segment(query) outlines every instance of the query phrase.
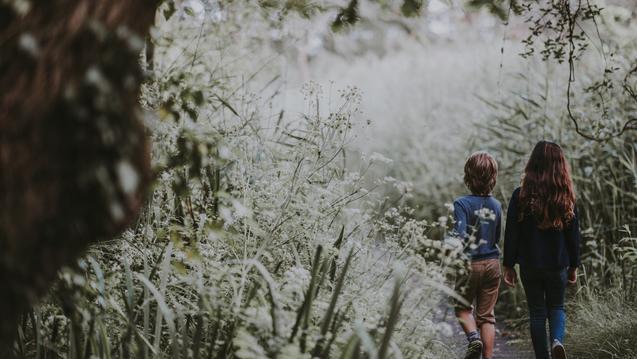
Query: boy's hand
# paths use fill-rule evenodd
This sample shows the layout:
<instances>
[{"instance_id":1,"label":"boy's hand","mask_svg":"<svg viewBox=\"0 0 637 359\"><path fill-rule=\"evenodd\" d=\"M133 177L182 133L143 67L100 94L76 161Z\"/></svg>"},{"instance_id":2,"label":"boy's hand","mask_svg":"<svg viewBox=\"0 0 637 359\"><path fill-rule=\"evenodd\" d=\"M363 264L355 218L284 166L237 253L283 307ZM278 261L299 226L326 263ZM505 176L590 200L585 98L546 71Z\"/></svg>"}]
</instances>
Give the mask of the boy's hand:
<instances>
[{"instance_id":1,"label":"boy's hand","mask_svg":"<svg viewBox=\"0 0 637 359\"><path fill-rule=\"evenodd\" d=\"M577 269L576 267L574 268L569 268L568 271L568 283L572 285L576 283L577 279Z\"/></svg>"},{"instance_id":2,"label":"boy's hand","mask_svg":"<svg viewBox=\"0 0 637 359\"><path fill-rule=\"evenodd\" d=\"M504 267L504 281L506 285L510 287L514 287L517 283L517 274L514 268L506 267Z\"/></svg>"}]
</instances>

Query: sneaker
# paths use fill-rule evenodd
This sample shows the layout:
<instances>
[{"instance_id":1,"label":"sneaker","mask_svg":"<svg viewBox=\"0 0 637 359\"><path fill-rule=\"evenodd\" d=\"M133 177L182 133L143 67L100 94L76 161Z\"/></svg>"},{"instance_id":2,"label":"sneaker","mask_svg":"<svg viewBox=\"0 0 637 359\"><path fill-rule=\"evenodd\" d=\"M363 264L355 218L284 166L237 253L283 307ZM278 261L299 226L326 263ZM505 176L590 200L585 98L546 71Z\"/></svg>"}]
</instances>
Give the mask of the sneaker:
<instances>
[{"instance_id":1,"label":"sneaker","mask_svg":"<svg viewBox=\"0 0 637 359\"><path fill-rule=\"evenodd\" d=\"M566 353L563 345L556 338L553 342L552 347L552 359L567 359Z\"/></svg>"},{"instance_id":2,"label":"sneaker","mask_svg":"<svg viewBox=\"0 0 637 359\"><path fill-rule=\"evenodd\" d=\"M467 351L465 355L464 359L480 359L482 353L483 345L482 341L480 340L473 340L468 344Z\"/></svg>"}]
</instances>

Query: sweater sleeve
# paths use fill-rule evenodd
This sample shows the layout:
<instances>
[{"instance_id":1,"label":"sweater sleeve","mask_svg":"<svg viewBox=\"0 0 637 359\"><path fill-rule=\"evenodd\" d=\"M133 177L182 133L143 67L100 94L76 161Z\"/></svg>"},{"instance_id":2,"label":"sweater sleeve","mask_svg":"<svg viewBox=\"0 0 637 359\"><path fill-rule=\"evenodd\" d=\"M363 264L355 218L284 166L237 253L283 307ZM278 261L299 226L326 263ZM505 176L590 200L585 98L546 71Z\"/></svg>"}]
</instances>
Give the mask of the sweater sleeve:
<instances>
[{"instance_id":1,"label":"sweater sleeve","mask_svg":"<svg viewBox=\"0 0 637 359\"><path fill-rule=\"evenodd\" d=\"M580 244L581 238L579 224L579 215L576 207L575 212L572 222L565 229L565 234L566 248L568 253L569 259L569 267L574 268L578 267L580 264Z\"/></svg>"},{"instance_id":2,"label":"sweater sleeve","mask_svg":"<svg viewBox=\"0 0 637 359\"><path fill-rule=\"evenodd\" d=\"M496 217L496 225L495 244L497 244L500 242L501 232L502 221L501 208Z\"/></svg>"},{"instance_id":3,"label":"sweater sleeve","mask_svg":"<svg viewBox=\"0 0 637 359\"><path fill-rule=\"evenodd\" d=\"M456 235L466 241L467 235L467 223L468 219L467 212L464 207L458 200L453 203L454 209L454 218L455 222L454 229L455 235Z\"/></svg>"},{"instance_id":4,"label":"sweater sleeve","mask_svg":"<svg viewBox=\"0 0 637 359\"><path fill-rule=\"evenodd\" d=\"M517 261L517 256L519 235L518 208L518 196L519 190L513 191L513 194L508 205L505 230L504 249L504 259L503 263L505 267L514 267Z\"/></svg>"}]
</instances>

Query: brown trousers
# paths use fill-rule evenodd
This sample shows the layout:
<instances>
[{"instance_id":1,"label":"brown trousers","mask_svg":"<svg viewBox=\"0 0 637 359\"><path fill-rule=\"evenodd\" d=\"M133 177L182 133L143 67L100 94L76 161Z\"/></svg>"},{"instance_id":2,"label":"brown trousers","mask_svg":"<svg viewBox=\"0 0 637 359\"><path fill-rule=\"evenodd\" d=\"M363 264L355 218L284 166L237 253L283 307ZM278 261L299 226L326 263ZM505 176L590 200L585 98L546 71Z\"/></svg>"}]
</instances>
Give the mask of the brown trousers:
<instances>
[{"instance_id":1,"label":"brown trousers","mask_svg":"<svg viewBox=\"0 0 637 359\"><path fill-rule=\"evenodd\" d=\"M489 259L472 262L469 275L463 277L456 281L456 292L472 305L468 306L464 303L456 302L456 311L463 310L472 310L478 327L485 323L495 324L494 308L497 300L501 274L499 260L497 259Z\"/></svg>"}]
</instances>

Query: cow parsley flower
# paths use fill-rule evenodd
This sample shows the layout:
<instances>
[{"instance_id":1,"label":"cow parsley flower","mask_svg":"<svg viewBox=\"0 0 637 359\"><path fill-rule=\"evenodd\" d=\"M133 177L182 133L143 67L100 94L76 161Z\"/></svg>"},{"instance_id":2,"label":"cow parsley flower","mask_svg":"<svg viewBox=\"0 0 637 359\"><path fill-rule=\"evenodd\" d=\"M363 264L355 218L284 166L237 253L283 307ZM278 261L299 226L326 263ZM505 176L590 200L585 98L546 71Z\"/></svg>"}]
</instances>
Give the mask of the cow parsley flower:
<instances>
[{"instance_id":1,"label":"cow parsley flower","mask_svg":"<svg viewBox=\"0 0 637 359\"><path fill-rule=\"evenodd\" d=\"M496 216L495 212L488 208L482 208L474 212L477 217L481 220L494 221L496 220Z\"/></svg>"},{"instance_id":2,"label":"cow parsley flower","mask_svg":"<svg viewBox=\"0 0 637 359\"><path fill-rule=\"evenodd\" d=\"M377 162L386 164L390 164L394 161L392 159L388 158L381 154L377 152L375 152L371 154L369 158L370 162Z\"/></svg>"}]
</instances>

